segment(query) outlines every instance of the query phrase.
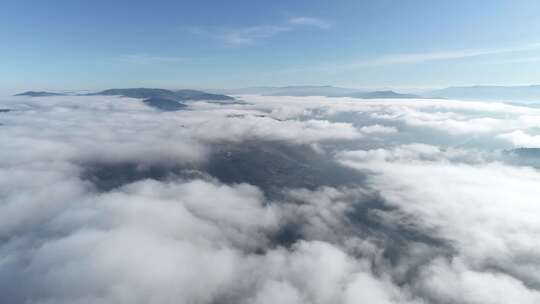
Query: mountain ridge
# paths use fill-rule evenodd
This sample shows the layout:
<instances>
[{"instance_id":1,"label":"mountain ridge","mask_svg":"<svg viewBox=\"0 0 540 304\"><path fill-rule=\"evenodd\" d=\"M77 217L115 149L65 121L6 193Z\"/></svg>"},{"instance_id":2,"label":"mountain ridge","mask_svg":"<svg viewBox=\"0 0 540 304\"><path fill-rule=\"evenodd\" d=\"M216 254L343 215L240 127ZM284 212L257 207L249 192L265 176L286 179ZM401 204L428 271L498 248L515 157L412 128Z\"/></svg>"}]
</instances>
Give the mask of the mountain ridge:
<instances>
[{"instance_id":1,"label":"mountain ridge","mask_svg":"<svg viewBox=\"0 0 540 304\"><path fill-rule=\"evenodd\" d=\"M57 96L64 96L67 94L61 93L50 92L44 91L28 91L20 93L13 95L16 96L23 96L38 97Z\"/></svg>"},{"instance_id":2,"label":"mountain ridge","mask_svg":"<svg viewBox=\"0 0 540 304\"><path fill-rule=\"evenodd\" d=\"M116 88L112 89L108 89L93 93L75 94L75 96L119 96L142 99L144 104L165 111L176 111L186 107L185 101L201 101L205 100L212 101L218 101L222 102L236 100L233 97L225 95L208 93L203 91L189 89L171 90L156 88L125 88L123 89ZM14 95L17 96L45 97L50 96L68 96L68 94L42 91L28 91Z\"/></svg>"},{"instance_id":3,"label":"mountain ridge","mask_svg":"<svg viewBox=\"0 0 540 304\"><path fill-rule=\"evenodd\" d=\"M253 87L225 90L213 90L216 92L241 95L244 94L254 94L268 96L295 96L299 97L306 96L346 97L360 98L365 99L388 98L424 98L420 95L399 93L392 90L378 90L374 91L332 86L330 85L315 86L309 85L302 85L300 86L292 86L270 87L269 86Z\"/></svg>"}]
</instances>

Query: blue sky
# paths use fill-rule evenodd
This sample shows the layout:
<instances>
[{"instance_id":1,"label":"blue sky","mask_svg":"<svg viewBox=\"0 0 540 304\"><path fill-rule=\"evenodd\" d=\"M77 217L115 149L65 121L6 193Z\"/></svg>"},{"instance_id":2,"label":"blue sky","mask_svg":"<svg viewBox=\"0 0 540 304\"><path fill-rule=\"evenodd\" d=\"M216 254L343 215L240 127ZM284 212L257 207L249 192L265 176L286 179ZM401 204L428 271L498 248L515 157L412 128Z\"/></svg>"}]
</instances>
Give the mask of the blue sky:
<instances>
[{"instance_id":1,"label":"blue sky","mask_svg":"<svg viewBox=\"0 0 540 304\"><path fill-rule=\"evenodd\" d=\"M370 87L415 88L483 84L525 84L540 83L540 1L498 0L455 1L348 1L204 1L101 1L62 0L50 1L0 0L0 91L14 91L28 89L89 89L140 86L211 88L223 88L265 85L319 85L328 84L361 88Z\"/></svg>"}]
</instances>

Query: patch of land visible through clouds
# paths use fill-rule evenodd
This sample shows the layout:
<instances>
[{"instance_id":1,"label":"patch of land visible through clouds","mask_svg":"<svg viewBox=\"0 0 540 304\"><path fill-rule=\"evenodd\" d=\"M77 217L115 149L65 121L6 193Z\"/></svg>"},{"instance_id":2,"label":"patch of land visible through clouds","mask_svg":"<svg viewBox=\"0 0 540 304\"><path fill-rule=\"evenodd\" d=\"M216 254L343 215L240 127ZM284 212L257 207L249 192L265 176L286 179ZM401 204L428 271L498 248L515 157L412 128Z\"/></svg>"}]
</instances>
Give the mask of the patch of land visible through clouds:
<instances>
[{"instance_id":1,"label":"patch of land visible through clouds","mask_svg":"<svg viewBox=\"0 0 540 304\"><path fill-rule=\"evenodd\" d=\"M540 299L539 253L540 209L538 203L540 178L537 139L540 133L540 111L534 107L512 104L422 99L372 99L315 97L245 96L233 102L191 101L180 111L164 111L143 104L145 97L77 96L10 97L2 101L1 112L0 198L0 302L23 303L363 303L538 303Z\"/></svg>"},{"instance_id":2,"label":"patch of land visible through clouds","mask_svg":"<svg viewBox=\"0 0 540 304\"><path fill-rule=\"evenodd\" d=\"M270 198L280 197L283 188L299 188L314 189L324 186L336 187L343 186L356 186L362 184L365 180L365 174L337 164L331 155L315 151L309 146L292 144L283 142L255 140L238 143L222 143L212 146L210 155L204 163L180 165L174 162L160 162L153 164L143 165L136 163L84 163L81 178L92 182L99 191L109 191L133 182L148 179L164 181L180 178L214 178L226 184L248 183L259 187Z\"/></svg>"}]
</instances>

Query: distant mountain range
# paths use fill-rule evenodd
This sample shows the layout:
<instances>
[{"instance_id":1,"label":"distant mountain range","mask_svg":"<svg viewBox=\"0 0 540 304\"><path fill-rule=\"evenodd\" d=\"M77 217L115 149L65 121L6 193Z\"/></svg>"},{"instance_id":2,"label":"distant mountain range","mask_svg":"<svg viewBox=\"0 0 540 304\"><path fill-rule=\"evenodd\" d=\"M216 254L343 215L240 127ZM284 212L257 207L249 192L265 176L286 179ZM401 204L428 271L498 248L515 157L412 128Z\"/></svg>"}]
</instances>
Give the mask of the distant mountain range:
<instances>
[{"instance_id":1,"label":"distant mountain range","mask_svg":"<svg viewBox=\"0 0 540 304\"><path fill-rule=\"evenodd\" d=\"M327 86L295 86L273 87L252 87L246 88L202 91L194 90L173 90L150 88L110 89L95 93L77 94L40 91L29 91L15 95L18 96L43 97L49 96L78 95L88 96L93 95L115 95L143 99L146 104L164 110L180 109L185 106L184 102L205 100L228 103L236 99L227 95L245 95L249 94L271 96L316 96L339 97L349 97L365 99L405 99L436 98L470 100L518 102L529 102L540 101L540 85L530 85L528 86L467 86L455 87L426 91L416 94L399 93L391 90L369 91L350 88Z\"/></svg>"},{"instance_id":2,"label":"distant mountain range","mask_svg":"<svg viewBox=\"0 0 540 304\"><path fill-rule=\"evenodd\" d=\"M316 96L339 97L350 97L367 99L386 98L422 98L422 96L411 94L398 93L390 90L378 91L361 91L357 89L328 86L287 86L285 87L255 87L225 90L208 90L214 93L209 93L201 91L184 89L175 91L171 90L154 88L142 88L110 89L94 93L76 94L82 96L92 96L96 95L113 96L122 96L141 99L150 104L159 104L165 107L172 106L173 103L192 101L208 100L213 101L230 101L235 99L225 94L243 95L250 94L272 96ZM39 92L29 91L15 95L37 97L51 96L74 95L65 93L47 92Z\"/></svg>"},{"instance_id":3,"label":"distant mountain range","mask_svg":"<svg viewBox=\"0 0 540 304\"><path fill-rule=\"evenodd\" d=\"M246 94L273 96L335 96L358 92L358 89L346 88L330 86L286 86L282 87L253 87L233 89L217 90L209 90L217 93L241 95Z\"/></svg>"},{"instance_id":4,"label":"distant mountain range","mask_svg":"<svg viewBox=\"0 0 540 304\"><path fill-rule=\"evenodd\" d=\"M331 86L285 86L283 87L253 87L236 89L222 90L209 90L217 93L237 95L251 94L271 96L316 96L339 97L350 97L367 99L384 98L423 98L418 95L397 93L397 92L389 90L379 91L365 91L357 89Z\"/></svg>"},{"instance_id":5,"label":"distant mountain range","mask_svg":"<svg viewBox=\"0 0 540 304\"><path fill-rule=\"evenodd\" d=\"M234 98L226 95L206 93L207 92L186 89L173 91L173 90L150 88L128 88L126 89L110 89L95 93L84 94L87 95L115 95L136 98L154 98L158 97L160 98L181 101L220 100L234 100Z\"/></svg>"},{"instance_id":6,"label":"distant mountain range","mask_svg":"<svg viewBox=\"0 0 540 304\"><path fill-rule=\"evenodd\" d=\"M142 99L145 104L152 107L165 111L174 111L179 110L187 106L184 102L189 101L203 101L203 100L224 102L225 101L232 101L236 99L225 95L208 93L201 91L187 89L174 91L172 90L152 88L129 88L125 89L110 89L94 93L80 94L76 94L76 96L93 96L97 95L108 96L121 96ZM45 97L48 96L65 96L70 94L47 92L43 91L39 92L31 91L20 93L15 96Z\"/></svg>"},{"instance_id":7,"label":"distant mountain range","mask_svg":"<svg viewBox=\"0 0 540 304\"><path fill-rule=\"evenodd\" d=\"M339 97L350 97L367 99L382 98L397 98L406 99L410 98L451 99L495 101L520 102L540 101L540 85L518 86L487 86L472 86L450 87L434 90L415 90L419 93L413 94L407 94L389 90L372 91L349 88L329 86L295 86L273 87L254 87L224 90L209 90L216 93L236 95L249 94L253 94L271 96L316 96Z\"/></svg>"},{"instance_id":8,"label":"distant mountain range","mask_svg":"<svg viewBox=\"0 0 540 304\"><path fill-rule=\"evenodd\" d=\"M27 91L25 92L14 95L17 96L24 96L37 97L56 96L62 96L67 94L62 93L58 93L42 91Z\"/></svg>"},{"instance_id":9,"label":"distant mountain range","mask_svg":"<svg viewBox=\"0 0 540 304\"><path fill-rule=\"evenodd\" d=\"M418 95L412 94L408 94L398 93L390 90L386 90L384 91L362 92L352 93L344 95L342 96L345 97L350 97L368 99L389 98L396 98L401 99L414 98L419 99L417 98L422 98L424 97Z\"/></svg>"},{"instance_id":10,"label":"distant mountain range","mask_svg":"<svg viewBox=\"0 0 540 304\"><path fill-rule=\"evenodd\" d=\"M113 95L144 99L143 102L148 105L165 111L175 111L180 109L186 107L185 101L200 101L204 100L213 101L229 101L234 100L234 98L226 95L208 93L201 91L187 89L174 91L165 89L147 88L129 88L127 89L110 89L95 93L85 94L88 95Z\"/></svg>"}]
</instances>

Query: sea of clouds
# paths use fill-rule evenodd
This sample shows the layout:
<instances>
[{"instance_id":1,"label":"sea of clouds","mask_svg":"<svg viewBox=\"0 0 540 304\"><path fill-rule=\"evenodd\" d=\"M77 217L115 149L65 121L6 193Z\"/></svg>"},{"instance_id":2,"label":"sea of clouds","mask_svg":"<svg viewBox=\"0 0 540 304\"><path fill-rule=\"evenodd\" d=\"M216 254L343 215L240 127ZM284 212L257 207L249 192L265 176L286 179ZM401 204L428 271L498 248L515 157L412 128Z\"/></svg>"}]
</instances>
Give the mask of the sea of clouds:
<instances>
[{"instance_id":1,"label":"sea of clouds","mask_svg":"<svg viewBox=\"0 0 540 304\"><path fill-rule=\"evenodd\" d=\"M4 97L0 103L0 125L0 303L64 304L131 303L314 303L540 303L540 150L540 108L515 104L444 100L364 100L349 98L240 96L246 104L191 103L185 111L161 112L135 99L99 96ZM238 167L251 174L228 180L228 172L211 171L208 165L225 171ZM349 182L337 181L341 171L356 177ZM298 167L315 176L296 174Z\"/></svg>"}]
</instances>

